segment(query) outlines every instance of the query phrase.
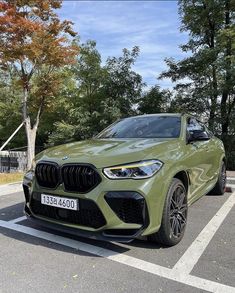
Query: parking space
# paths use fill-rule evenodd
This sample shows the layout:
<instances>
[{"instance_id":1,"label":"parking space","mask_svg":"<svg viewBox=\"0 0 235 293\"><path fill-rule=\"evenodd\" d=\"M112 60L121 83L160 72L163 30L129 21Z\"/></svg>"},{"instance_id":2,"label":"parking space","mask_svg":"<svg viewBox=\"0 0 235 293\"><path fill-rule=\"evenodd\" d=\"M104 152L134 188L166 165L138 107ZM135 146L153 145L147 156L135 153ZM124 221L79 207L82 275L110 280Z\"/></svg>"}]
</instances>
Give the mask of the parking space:
<instances>
[{"instance_id":1,"label":"parking space","mask_svg":"<svg viewBox=\"0 0 235 293\"><path fill-rule=\"evenodd\" d=\"M193 269L192 274L200 277L216 281L220 283L225 283L231 286L235 286L235 267L234 238L234 228L235 210L234 206L213 238L213 239L206 249L204 253L202 258L200 258L198 262Z\"/></svg>"},{"instance_id":2,"label":"parking space","mask_svg":"<svg viewBox=\"0 0 235 293\"><path fill-rule=\"evenodd\" d=\"M5 190L0 197L0 212L1 250L0 256L1 266L0 282L1 286L0 292L49 292L134 292L235 292L235 253L234 249L235 237L234 233L235 193L227 193L223 196L217 196L209 195L205 196L192 205L189 210L189 219L184 239L176 247L166 248L150 243L143 239L136 240L129 244L113 243L104 242L72 236L40 227L24 219L23 210L23 193L18 191L17 186L14 193L8 194Z\"/></svg>"}]
</instances>

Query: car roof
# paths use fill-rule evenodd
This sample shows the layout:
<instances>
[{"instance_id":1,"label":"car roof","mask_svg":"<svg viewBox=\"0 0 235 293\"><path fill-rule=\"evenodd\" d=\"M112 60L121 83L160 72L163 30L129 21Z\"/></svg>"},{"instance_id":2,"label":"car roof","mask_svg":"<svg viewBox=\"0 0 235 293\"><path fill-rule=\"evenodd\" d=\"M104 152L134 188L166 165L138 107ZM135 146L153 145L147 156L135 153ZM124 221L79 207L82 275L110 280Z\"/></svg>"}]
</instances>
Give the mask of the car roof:
<instances>
[{"instance_id":1,"label":"car roof","mask_svg":"<svg viewBox=\"0 0 235 293\"><path fill-rule=\"evenodd\" d=\"M179 113L157 113L155 114L147 114L132 116L126 118L131 118L135 117L133 118L142 117L155 117L156 115L156 117L160 116L158 117L162 116L177 117L179 117L185 114Z\"/></svg>"}]
</instances>

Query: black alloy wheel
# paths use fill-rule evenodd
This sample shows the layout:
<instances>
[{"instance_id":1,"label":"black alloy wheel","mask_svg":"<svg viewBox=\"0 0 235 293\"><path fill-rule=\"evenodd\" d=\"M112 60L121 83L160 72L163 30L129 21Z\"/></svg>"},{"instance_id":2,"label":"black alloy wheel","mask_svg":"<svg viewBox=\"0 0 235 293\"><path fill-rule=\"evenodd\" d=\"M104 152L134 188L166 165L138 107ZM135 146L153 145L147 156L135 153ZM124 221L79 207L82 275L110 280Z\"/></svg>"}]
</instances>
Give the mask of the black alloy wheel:
<instances>
[{"instance_id":1,"label":"black alloy wheel","mask_svg":"<svg viewBox=\"0 0 235 293\"><path fill-rule=\"evenodd\" d=\"M174 191L173 192L170 203L170 219L171 231L173 235L175 238L179 238L184 231L187 220L187 197L185 189L182 185L178 185Z\"/></svg>"},{"instance_id":2,"label":"black alloy wheel","mask_svg":"<svg viewBox=\"0 0 235 293\"><path fill-rule=\"evenodd\" d=\"M171 246L175 245L180 242L183 237L185 231L187 220L188 205L187 202L187 192L184 185L182 181L174 177L168 191L163 209L162 219L161 226L158 232L148 236L148 240L155 242L160 243L166 246Z\"/></svg>"}]
</instances>

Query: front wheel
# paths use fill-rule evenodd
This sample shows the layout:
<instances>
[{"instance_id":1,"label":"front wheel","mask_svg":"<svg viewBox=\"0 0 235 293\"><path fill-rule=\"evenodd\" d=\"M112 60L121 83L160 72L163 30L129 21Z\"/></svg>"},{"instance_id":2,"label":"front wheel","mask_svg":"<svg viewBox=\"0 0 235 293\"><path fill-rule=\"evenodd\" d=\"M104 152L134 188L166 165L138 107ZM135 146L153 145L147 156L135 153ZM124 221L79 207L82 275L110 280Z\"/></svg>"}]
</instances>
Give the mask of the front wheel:
<instances>
[{"instance_id":1,"label":"front wheel","mask_svg":"<svg viewBox=\"0 0 235 293\"><path fill-rule=\"evenodd\" d=\"M159 231L149 236L148 239L151 241L157 242L167 246L171 246L175 245L180 242L183 237L185 231L187 220L187 213L188 209L187 200L187 193L184 185L180 179L174 178L171 184L165 200L163 211L161 226Z\"/></svg>"}]
</instances>

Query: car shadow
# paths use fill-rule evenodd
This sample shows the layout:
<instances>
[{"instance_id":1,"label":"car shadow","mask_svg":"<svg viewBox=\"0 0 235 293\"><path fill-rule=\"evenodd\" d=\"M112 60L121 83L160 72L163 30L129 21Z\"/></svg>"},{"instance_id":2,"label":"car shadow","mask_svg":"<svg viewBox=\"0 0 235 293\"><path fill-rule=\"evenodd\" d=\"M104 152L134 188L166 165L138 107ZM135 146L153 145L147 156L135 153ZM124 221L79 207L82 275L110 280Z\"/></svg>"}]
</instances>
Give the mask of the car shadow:
<instances>
[{"instance_id":1,"label":"car shadow","mask_svg":"<svg viewBox=\"0 0 235 293\"><path fill-rule=\"evenodd\" d=\"M39 237L32 236L24 233L13 230L0 226L0 230L4 236L8 237L34 245L40 245L52 249L58 250L64 252L76 254L86 256L90 256L93 254L79 250L79 243L78 245L78 249L70 248L70 247L53 242L53 236L59 236L64 237L68 239L75 240L86 244L91 245L105 249L110 250L110 255L118 254L127 252L134 248L153 249L161 249L166 247L157 244L146 241L146 239L136 239L129 243L125 243L109 242L98 240L91 239L69 234L44 227L31 222L26 219L16 223L21 226L32 228L41 231L49 233L53 235L51 241L45 240ZM23 216L23 210L24 202L17 204L0 209L1 220L6 221L10 221L19 217ZM100 256L94 254L95 258Z\"/></svg>"},{"instance_id":2,"label":"car shadow","mask_svg":"<svg viewBox=\"0 0 235 293\"><path fill-rule=\"evenodd\" d=\"M10 206L5 207L0 209L0 220L7 221L9 221L20 217L24 215L23 213L24 203L25 202L21 202Z\"/></svg>"}]
</instances>

